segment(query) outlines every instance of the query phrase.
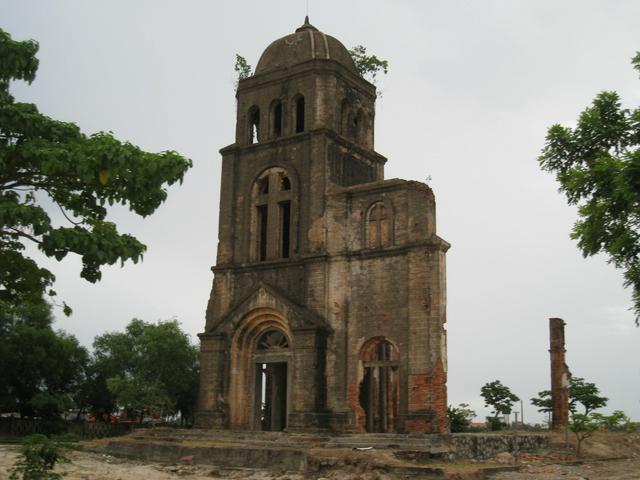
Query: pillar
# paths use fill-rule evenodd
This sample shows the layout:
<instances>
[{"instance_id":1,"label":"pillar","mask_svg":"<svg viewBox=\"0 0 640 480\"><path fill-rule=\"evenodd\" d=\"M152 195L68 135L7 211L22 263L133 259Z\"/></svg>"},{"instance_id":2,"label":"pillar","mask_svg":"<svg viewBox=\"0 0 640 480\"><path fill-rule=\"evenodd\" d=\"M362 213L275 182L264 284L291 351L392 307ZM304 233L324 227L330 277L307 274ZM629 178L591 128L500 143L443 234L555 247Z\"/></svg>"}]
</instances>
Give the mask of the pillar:
<instances>
[{"instance_id":1,"label":"pillar","mask_svg":"<svg viewBox=\"0 0 640 480\"><path fill-rule=\"evenodd\" d=\"M549 318L550 338L551 385L552 415L552 430L558 432L568 425L568 396L569 378L568 369L565 363L565 341L564 330L565 322L559 318Z\"/></svg>"}]
</instances>

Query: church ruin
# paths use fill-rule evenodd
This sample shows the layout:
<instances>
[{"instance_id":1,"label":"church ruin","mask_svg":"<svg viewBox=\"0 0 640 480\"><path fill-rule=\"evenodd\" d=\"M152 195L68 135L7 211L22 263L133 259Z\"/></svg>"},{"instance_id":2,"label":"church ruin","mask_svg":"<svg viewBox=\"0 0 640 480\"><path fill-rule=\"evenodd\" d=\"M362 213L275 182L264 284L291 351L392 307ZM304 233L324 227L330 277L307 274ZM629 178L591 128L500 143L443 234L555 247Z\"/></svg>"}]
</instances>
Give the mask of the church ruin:
<instances>
[{"instance_id":1,"label":"church ruin","mask_svg":"<svg viewBox=\"0 0 640 480\"><path fill-rule=\"evenodd\" d=\"M201 340L201 379L197 423L200 427L221 429L356 432L447 432L447 396L445 255L450 245L436 235L435 199L431 188L420 182L383 178L386 158L374 151L375 87L360 76L347 49L336 39L319 31L306 21L296 32L272 42L263 53L252 76L238 81L235 142L221 150L222 160L218 250L212 290Z\"/></svg>"}]
</instances>

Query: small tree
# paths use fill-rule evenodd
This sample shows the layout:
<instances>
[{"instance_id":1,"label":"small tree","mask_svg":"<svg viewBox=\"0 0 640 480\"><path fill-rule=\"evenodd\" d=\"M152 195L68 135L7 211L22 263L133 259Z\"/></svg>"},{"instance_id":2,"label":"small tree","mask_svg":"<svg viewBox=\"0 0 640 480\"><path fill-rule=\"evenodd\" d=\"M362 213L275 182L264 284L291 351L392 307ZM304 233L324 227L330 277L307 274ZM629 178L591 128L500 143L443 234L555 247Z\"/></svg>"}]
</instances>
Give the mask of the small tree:
<instances>
[{"instance_id":1,"label":"small tree","mask_svg":"<svg viewBox=\"0 0 640 480\"><path fill-rule=\"evenodd\" d=\"M461 403L457 407L449 406L447 411L450 425L450 429L452 433L459 432L463 432L467 430L471 422L476 416L476 412L469 408L469 405L465 403Z\"/></svg>"},{"instance_id":2,"label":"small tree","mask_svg":"<svg viewBox=\"0 0 640 480\"><path fill-rule=\"evenodd\" d=\"M569 425L569 429L575 434L576 440L576 457L580 458L582 444L585 440L593 435L598 428L599 423L592 415L574 414L571 418Z\"/></svg>"},{"instance_id":3,"label":"small tree","mask_svg":"<svg viewBox=\"0 0 640 480\"><path fill-rule=\"evenodd\" d=\"M236 71L238 81L248 78L252 75L252 68L251 66L244 57L236 53L236 61L234 67L235 73Z\"/></svg>"},{"instance_id":4,"label":"small tree","mask_svg":"<svg viewBox=\"0 0 640 480\"><path fill-rule=\"evenodd\" d=\"M358 45L349 50L350 55L354 61L357 70L361 75L369 80L373 83L375 83L377 74L380 72L387 75L388 69L388 61L380 59L374 55L366 55L366 46Z\"/></svg>"},{"instance_id":5,"label":"small tree","mask_svg":"<svg viewBox=\"0 0 640 480\"><path fill-rule=\"evenodd\" d=\"M508 387L504 385L498 380L485 384L481 389L481 396L483 397L486 407L493 407L493 417L488 418L492 430L499 430L503 425L499 419L499 415L507 415L511 413L514 402L519 401L519 397L512 393Z\"/></svg>"},{"instance_id":6,"label":"small tree","mask_svg":"<svg viewBox=\"0 0 640 480\"><path fill-rule=\"evenodd\" d=\"M35 434L25 438L18 457L9 477L10 480L61 480L63 476L53 471L57 463L66 463L70 460L62 454L61 449L70 447L70 442L66 439L53 439L41 434Z\"/></svg>"}]
</instances>

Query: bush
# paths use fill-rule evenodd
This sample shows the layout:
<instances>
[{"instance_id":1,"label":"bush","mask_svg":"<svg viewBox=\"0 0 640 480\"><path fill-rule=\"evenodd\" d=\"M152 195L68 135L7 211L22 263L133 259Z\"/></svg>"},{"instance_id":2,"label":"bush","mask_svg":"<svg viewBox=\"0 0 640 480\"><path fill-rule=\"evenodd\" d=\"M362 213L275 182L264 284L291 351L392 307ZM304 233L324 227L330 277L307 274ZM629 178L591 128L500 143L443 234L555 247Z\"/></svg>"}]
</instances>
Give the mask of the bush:
<instances>
[{"instance_id":1,"label":"bush","mask_svg":"<svg viewBox=\"0 0 640 480\"><path fill-rule=\"evenodd\" d=\"M15 465L11 471L10 480L61 480L62 476L52 471L57 463L65 463L70 461L61 452L61 448L69 448L72 440L68 437L51 438L41 434L35 434L25 438Z\"/></svg>"},{"instance_id":2,"label":"bush","mask_svg":"<svg viewBox=\"0 0 640 480\"><path fill-rule=\"evenodd\" d=\"M468 431L470 423L476 415L474 411L470 409L468 404L462 403L457 407L449 406L447 411L450 425L450 429L452 433Z\"/></svg>"},{"instance_id":3,"label":"bush","mask_svg":"<svg viewBox=\"0 0 640 480\"><path fill-rule=\"evenodd\" d=\"M507 425L501 418L497 417L490 416L486 418L489 427L491 431L498 431L503 430L507 428Z\"/></svg>"}]
</instances>

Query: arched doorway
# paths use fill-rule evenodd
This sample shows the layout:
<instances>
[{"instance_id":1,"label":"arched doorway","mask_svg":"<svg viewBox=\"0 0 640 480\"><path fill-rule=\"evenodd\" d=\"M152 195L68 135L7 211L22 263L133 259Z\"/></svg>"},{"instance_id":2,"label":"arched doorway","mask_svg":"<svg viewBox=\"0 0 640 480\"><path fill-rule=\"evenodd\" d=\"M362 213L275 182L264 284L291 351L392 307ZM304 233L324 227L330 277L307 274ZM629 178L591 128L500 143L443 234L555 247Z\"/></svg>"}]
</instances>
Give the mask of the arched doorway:
<instances>
[{"instance_id":1,"label":"arched doorway","mask_svg":"<svg viewBox=\"0 0 640 480\"><path fill-rule=\"evenodd\" d=\"M359 402L365 414L365 428L367 432L393 432L397 430L399 391L398 373L399 363L398 349L389 341L383 337L376 337L367 341L360 350L360 358L364 372L359 391Z\"/></svg>"},{"instance_id":2,"label":"arched doorway","mask_svg":"<svg viewBox=\"0 0 640 480\"><path fill-rule=\"evenodd\" d=\"M288 379L291 374L292 336L288 323L281 313L271 308L258 308L253 310L242 319L232 336L231 349L229 387L229 427L233 429L274 430L282 430L286 428L289 400L290 383Z\"/></svg>"},{"instance_id":3,"label":"arched doorway","mask_svg":"<svg viewBox=\"0 0 640 480\"><path fill-rule=\"evenodd\" d=\"M252 362L254 366L254 428L262 430L279 431L286 429L287 409L289 340L281 330L275 328L266 331L257 339L254 349Z\"/></svg>"}]
</instances>

